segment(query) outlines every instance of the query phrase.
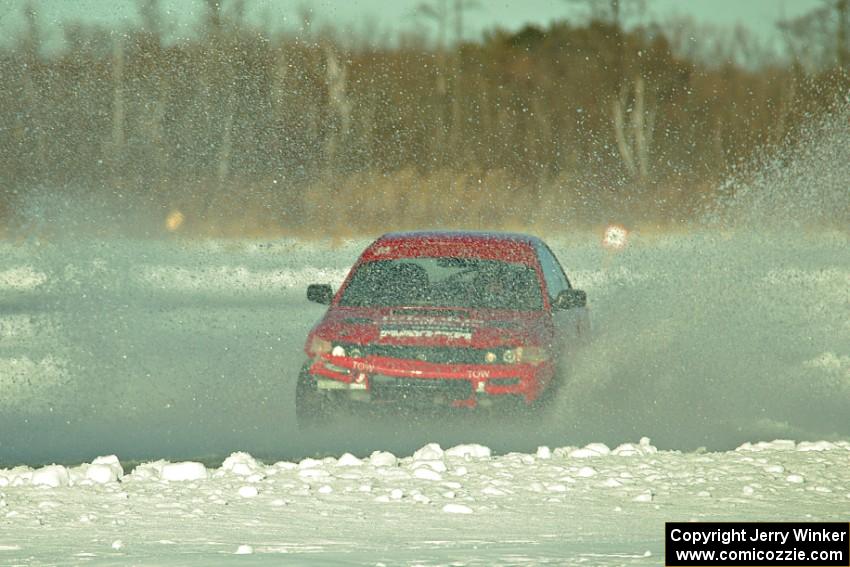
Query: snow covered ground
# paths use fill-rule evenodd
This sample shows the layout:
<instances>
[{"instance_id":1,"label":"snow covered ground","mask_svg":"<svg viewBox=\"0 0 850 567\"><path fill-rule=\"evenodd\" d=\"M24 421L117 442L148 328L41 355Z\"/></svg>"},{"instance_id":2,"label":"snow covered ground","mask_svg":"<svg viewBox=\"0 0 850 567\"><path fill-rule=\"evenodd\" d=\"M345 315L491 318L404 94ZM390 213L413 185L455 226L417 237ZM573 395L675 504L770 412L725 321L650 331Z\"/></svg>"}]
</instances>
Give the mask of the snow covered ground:
<instances>
[{"instance_id":1,"label":"snow covered ground","mask_svg":"<svg viewBox=\"0 0 850 567\"><path fill-rule=\"evenodd\" d=\"M718 235L700 234L641 239L639 234L622 254L606 253L593 234L551 239L575 286L588 290L595 331L594 344L575 361L575 372L550 418L452 423L402 416L398 423L350 423L346 429L306 436L294 428L293 395L305 334L324 309L304 300L304 286L315 281L338 284L365 241L339 246L283 240L270 242L88 241L0 246L0 564L104 562L207 564L240 559L237 551L271 563L473 565L516 564L661 564L663 521L695 519L779 520L814 519L846 521L850 511L850 249L846 236ZM647 435L654 441L623 445Z\"/></svg>"},{"instance_id":2,"label":"snow covered ground","mask_svg":"<svg viewBox=\"0 0 850 567\"><path fill-rule=\"evenodd\" d=\"M487 447L468 443L445 450L432 443L403 458L379 450L362 459L347 453L340 456L262 464L246 453L234 453L214 470L196 462L147 462L124 474L115 456L68 469L61 466L0 470L0 563L33 564L103 562L207 565L239 560L246 554L270 564L377 565L661 565L664 521L711 520L846 520L850 513L850 443L797 443L786 441L742 445L737 450L719 453L659 451L644 439L611 449L599 443L582 447L540 448L534 453L512 453L496 456Z\"/></svg>"}]
</instances>

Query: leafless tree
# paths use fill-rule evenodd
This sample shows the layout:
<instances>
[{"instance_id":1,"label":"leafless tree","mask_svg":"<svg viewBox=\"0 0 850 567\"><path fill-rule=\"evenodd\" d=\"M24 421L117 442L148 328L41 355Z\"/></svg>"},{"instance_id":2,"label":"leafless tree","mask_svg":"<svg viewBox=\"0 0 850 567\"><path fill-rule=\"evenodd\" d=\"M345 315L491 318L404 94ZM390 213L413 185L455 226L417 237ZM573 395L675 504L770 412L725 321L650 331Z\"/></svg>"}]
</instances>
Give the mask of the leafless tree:
<instances>
[{"instance_id":1,"label":"leafless tree","mask_svg":"<svg viewBox=\"0 0 850 567\"><path fill-rule=\"evenodd\" d=\"M786 47L794 59L809 70L829 68L834 65L847 71L850 64L850 6L850 0L821 0L821 5L809 12L795 18L782 21L778 25L785 39Z\"/></svg>"}]
</instances>

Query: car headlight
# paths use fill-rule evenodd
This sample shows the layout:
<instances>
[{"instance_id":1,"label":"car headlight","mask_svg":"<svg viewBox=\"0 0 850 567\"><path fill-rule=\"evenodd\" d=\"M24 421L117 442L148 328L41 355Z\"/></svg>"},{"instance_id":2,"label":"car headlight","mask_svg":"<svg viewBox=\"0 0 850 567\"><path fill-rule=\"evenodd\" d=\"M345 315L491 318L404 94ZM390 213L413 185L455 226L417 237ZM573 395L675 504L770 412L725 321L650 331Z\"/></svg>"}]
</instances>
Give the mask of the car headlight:
<instances>
[{"instance_id":1,"label":"car headlight","mask_svg":"<svg viewBox=\"0 0 850 567\"><path fill-rule=\"evenodd\" d=\"M331 355L335 357L343 357L347 354L344 347L340 345L336 345L335 347L334 345L331 351Z\"/></svg>"},{"instance_id":2,"label":"car headlight","mask_svg":"<svg viewBox=\"0 0 850 567\"><path fill-rule=\"evenodd\" d=\"M313 336L308 346L308 351L309 355L314 357L331 352L332 346L330 341L321 338L316 336Z\"/></svg>"},{"instance_id":3,"label":"car headlight","mask_svg":"<svg viewBox=\"0 0 850 567\"><path fill-rule=\"evenodd\" d=\"M538 364L547 361L549 358L549 353L548 349L538 346L529 346L525 347L520 347L517 349L517 361L530 364Z\"/></svg>"}]
</instances>

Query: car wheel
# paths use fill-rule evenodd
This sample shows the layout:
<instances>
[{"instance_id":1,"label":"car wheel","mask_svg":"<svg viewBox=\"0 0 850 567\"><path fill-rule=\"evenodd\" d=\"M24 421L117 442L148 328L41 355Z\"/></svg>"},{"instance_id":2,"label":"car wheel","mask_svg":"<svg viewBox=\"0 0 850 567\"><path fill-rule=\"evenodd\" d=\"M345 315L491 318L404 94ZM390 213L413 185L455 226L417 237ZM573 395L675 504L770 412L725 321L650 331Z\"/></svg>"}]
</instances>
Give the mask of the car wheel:
<instances>
[{"instance_id":1,"label":"car wheel","mask_svg":"<svg viewBox=\"0 0 850 567\"><path fill-rule=\"evenodd\" d=\"M295 400L296 420L299 430L314 430L328 425L330 421L334 416L333 405L326 395L317 389L315 377L309 373L310 363L306 363L299 374L296 387Z\"/></svg>"},{"instance_id":2,"label":"car wheel","mask_svg":"<svg viewBox=\"0 0 850 567\"><path fill-rule=\"evenodd\" d=\"M560 381L558 377L556 376L543 392L542 391L534 403L535 409L544 410L548 410L553 404L557 396Z\"/></svg>"},{"instance_id":3,"label":"car wheel","mask_svg":"<svg viewBox=\"0 0 850 567\"><path fill-rule=\"evenodd\" d=\"M566 378L566 371L561 367L559 367L552 379L544 390L534 402L534 406L538 413L546 413L550 412L555 404L564 382Z\"/></svg>"}]
</instances>

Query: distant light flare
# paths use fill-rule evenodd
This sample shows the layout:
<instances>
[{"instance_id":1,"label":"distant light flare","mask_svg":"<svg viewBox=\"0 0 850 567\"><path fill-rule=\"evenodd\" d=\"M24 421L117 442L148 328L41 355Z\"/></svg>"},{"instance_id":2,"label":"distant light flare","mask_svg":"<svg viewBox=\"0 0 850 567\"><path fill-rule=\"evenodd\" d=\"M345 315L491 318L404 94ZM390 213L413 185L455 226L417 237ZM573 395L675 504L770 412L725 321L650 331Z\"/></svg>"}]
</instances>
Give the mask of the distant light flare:
<instances>
[{"instance_id":1,"label":"distant light flare","mask_svg":"<svg viewBox=\"0 0 850 567\"><path fill-rule=\"evenodd\" d=\"M173 210L175 211L170 212L166 218L165 224L166 228L169 232L173 232L177 231L181 227L185 220L183 213L178 210Z\"/></svg>"},{"instance_id":2,"label":"distant light flare","mask_svg":"<svg viewBox=\"0 0 850 567\"><path fill-rule=\"evenodd\" d=\"M629 231L624 226L617 224L607 225L604 234L602 244L606 249L614 251L621 251L627 247Z\"/></svg>"}]
</instances>

